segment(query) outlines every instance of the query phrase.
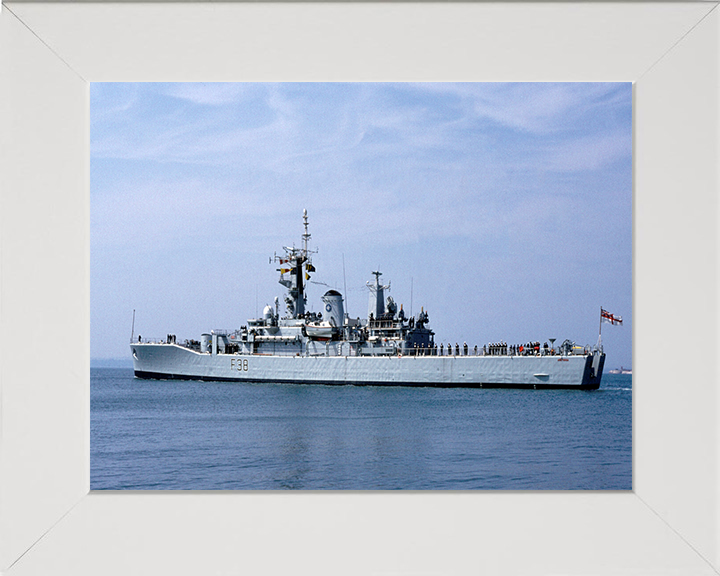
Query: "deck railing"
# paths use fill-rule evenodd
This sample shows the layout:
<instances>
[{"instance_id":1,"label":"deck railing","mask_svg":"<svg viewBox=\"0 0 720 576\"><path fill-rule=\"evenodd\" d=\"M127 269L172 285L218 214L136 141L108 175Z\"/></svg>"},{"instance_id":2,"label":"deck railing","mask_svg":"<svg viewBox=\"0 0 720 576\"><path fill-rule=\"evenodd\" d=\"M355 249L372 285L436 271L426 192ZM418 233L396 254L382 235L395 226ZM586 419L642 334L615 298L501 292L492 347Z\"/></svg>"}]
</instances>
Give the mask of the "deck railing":
<instances>
[{"instance_id":1,"label":"deck railing","mask_svg":"<svg viewBox=\"0 0 720 576\"><path fill-rule=\"evenodd\" d=\"M443 344L428 347L418 346L402 351L398 348L397 354L416 356L507 356L552 356L585 355L592 353L593 349L589 346L574 346L568 351L561 351L561 347L546 347L537 343L531 343L519 345L509 345L504 343L483 345L480 349L477 345L470 347L465 343ZM200 342L192 340L177 340L174 335L168 335L164 338L154 337L145 337L138 335L132 343L151 344L175 344L194 349L200 349ZM223 335L232 333L228 331Z\"/></svg>"},{"instance_id":2,"label":"deck railing","mask_svg":"<svg viewBox=\"0 0 720 576\"><path fill-rule=\"evenodd\" d=\"M504 343L484 345L481 349L476 345L470 348L465 342L461 345L448 343L428 347L418 346L405 350L402 354L416 356L552 356L585 355L590 354L593 349L589 346L574 346L568 351L564 351L559 347L546 347L537 343L531 343L519 345L509 345Z\"/></svg>"}]
</instances>

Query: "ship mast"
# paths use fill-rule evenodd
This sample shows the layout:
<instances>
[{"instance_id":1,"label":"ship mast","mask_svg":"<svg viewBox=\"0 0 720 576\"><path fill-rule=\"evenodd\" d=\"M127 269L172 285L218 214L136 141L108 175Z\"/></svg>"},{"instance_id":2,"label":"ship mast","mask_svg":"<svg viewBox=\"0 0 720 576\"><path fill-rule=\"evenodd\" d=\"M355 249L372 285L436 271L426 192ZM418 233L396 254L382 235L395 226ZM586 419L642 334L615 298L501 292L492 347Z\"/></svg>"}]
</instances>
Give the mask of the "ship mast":
<instances>
[{"instance_id":1,"label":"ship mast","mask_svg":"<svg viewBox=\"0 0 720 576\"><path fill-rule=\"evenodd\" d=\"M307 209L303 210L304 231L302 238L302 248L298 249L294 247L284 247L285 257L275 255L275 261L280 263L281 267L276 270L280 272L279 283L289 289L285 299L290 318L297 319L302 318L305 313L305 303L304 284L310 277L309 273L316 271L311 261L312 252L308 248L308 242L312 235L308 231L308 222ZM284 277L289 272L289 278Z\"/></svg>"},{"instance_id":2,"label":"ship mast","mask_svg":"<svg viewBox=\"0 0 720 576\"><path fill-rule=\"evenodd\" d=\"M303 241L303 253L306 257L308 253L308 241L311 237L308 231L308 220L307 211L305 208L303 211L304 230L304 234L302 235Z\"/></svg>"},{"instance_id":3,"label":"ship mast","mask_svg":"<svg viewBox=\"0 0 720 576\"><path fill-rule=\"evenodd\" d=\"M385 305L384 290L390 289L390 285L382 285L379 280L379 277L383 274L379 271L373 271L372 274L375 275L375 282L374 283L367 282L366 284L370 290L370 294L368 312L368 318L372 315L376 319L385 312Z\"/></svg>"}]
</instances>

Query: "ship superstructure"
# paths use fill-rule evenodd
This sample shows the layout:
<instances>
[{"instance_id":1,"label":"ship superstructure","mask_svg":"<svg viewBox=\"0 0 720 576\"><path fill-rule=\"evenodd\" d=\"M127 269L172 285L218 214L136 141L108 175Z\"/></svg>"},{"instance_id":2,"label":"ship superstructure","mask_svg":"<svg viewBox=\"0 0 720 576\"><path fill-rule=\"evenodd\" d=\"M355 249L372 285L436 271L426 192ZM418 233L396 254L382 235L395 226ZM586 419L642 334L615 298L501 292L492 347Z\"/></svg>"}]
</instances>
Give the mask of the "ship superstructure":
<instances>
[{"instance_id":1,"label":"ship superstructure","mask_svg":"<svg viewBox=\"0 0 720 576\"><path fill-rule=\"evenodd\" d=\"M393 385L461 387L599 388L605 356L601 348L577 347L569 339L557 348L530 341L521 345L509 345L503 342L470 348L465 344L437 344L424 307L416 317L408 317L387 292L391 286L382 284L380 270L372 272L374 279L368 282L369 302L367 319L352 318L345 312L343 295L332 288L322 295L323 312L307 312L306 286L315 270L309 246L308 215L303 211L304 230L301 248L284 247L284 253L273 257L280 275L279 281L287 290L284 300L286 314L281 317L279 297L274 299L274 306L266 305L261 318L250 319L236 331L214 330L202 334L199 340L186 340L180 344L172 333L161 341L131 341L135 376L140 378L220 380L309 384Z\"/></svg>"}]
</instances>

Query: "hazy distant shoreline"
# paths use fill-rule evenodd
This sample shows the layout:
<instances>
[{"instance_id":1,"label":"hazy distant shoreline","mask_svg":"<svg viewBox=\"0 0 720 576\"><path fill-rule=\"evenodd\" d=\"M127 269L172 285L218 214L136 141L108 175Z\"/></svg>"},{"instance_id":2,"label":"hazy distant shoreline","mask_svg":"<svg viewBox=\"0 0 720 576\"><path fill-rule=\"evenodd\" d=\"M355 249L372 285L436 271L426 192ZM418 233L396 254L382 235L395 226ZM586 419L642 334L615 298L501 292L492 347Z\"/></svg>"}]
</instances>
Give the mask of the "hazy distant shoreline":
<instances>
[{"instance_id":1,"label":"hazy distant shoreline","mask_svg":"<svg viewBox=\"0 0 720 576\"><path fill-rule=\"evenodd\" d=\"M129 358L96 358L90 360L90 368L133 368L132 360L128 357Z\"/></svg>"}]
</instances>

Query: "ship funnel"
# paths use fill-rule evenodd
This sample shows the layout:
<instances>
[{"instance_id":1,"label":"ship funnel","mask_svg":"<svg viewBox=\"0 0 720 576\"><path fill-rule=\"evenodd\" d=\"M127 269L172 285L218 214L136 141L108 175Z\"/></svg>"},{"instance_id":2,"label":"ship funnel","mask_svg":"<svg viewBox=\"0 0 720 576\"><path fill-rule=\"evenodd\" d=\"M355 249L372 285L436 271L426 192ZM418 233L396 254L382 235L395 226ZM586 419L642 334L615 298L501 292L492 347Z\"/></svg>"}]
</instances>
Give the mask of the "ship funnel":
<instances>
[{"instance_id":1,"label":"ship funnel","mask_svg":"<svg viewBox=\"0 0 720 576\"><path fill-rule=\"evenodd\" d=\"M323 295L322 300L325 304L324 308L325 312L323 316L325 320L329 321L332 325L338 329L342 329L344 320L344 314L343 297L337 290L329 290Z\"/></svg>"}]
</instances>

